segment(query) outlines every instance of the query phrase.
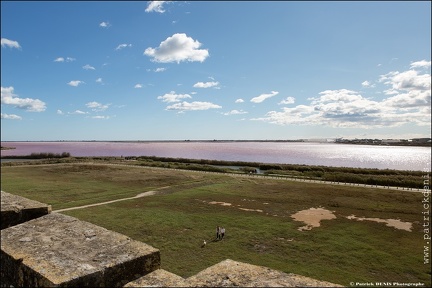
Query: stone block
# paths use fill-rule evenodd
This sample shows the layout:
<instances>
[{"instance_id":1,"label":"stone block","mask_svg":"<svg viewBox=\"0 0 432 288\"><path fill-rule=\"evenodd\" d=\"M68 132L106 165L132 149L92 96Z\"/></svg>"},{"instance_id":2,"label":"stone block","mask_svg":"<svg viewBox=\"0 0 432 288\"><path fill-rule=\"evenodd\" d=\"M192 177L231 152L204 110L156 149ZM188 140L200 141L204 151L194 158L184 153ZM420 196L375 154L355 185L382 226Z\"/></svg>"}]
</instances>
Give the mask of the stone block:
<instances>
[{"instance_id":1,"label":"stone block","mask_svg":"<svg viewBox=\"0 0 432 288\"><path fill-rule=\"evenodd\" d=\"M7 228L48 214L51 212L51 206L46 204L45 204L19 196L15 195L2 191L1 192L1 229Z\"/></svg>"},{"instance_id":2,"label":"stone block","mask_svg":"<svg viewBox=\"0 0 432 288\"><path fill-rule=\"evenodd\" d=\"M188 287L185 279L177 275L162 269L158 269L138 279L126 284L124 287Z\"/></svg>"},{"instance_id":3,"label":"stone block","mask_svg":"<svg viewBox=\"0 0 432 288\"><path fill-rule=\"evenodd\" d=\"M141 242L130 239L126 236L78 219L58 213L52 213L33 220L1 230L1 269L2 285L11 285L18 287L120 287L151 272L160 268L160 253L158 249Z\"/></svg>"},{"instance_id":4,"label":"stone block","mask_svg":"<svg viewBox=\"0 0 432 288\"><path fill-rule=\"evenodd\" d=\"M343 287L343 286L290 273L286 273L265 267L239 262L227 259L204 270L193 276L186 278L187 286L192 287L270 287Z\"/></svg>"}]
</instances>

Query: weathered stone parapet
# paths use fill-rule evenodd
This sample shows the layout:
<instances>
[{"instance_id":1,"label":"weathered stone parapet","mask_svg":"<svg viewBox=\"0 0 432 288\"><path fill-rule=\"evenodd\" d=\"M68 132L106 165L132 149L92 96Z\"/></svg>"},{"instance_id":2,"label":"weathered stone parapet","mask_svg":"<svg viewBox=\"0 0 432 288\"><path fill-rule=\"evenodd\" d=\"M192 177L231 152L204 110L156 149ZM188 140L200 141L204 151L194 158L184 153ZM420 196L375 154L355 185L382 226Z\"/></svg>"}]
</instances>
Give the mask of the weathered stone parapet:
<instances>
[{"instance_id":1,"label":"weathered stone parapet","mask_svg":"<svg viewBox=\"0 0 432 288\"><path fill-rule=\"evenodd\" d=\"M327 282L321 281L306 277L290 273L286 273L265 267L239 262L227 259L202 271L186 280L189 287L231 287L235 286L244 287L339 287L343 287L342 286Z\"/></svg>"},{"instance_id":2,"label":"weathered stone parapet","mask_svg":"<svg viewBox=\"0 0 432 288\"><path fill-rule=\"evenodd\" d=\"M51 214L8 228L1 231L1 269L2 285L12 285L16 287L104 287L119 287L140 277L160 268L160 250L141 242L133 240L123 235L75 218L57 213Z\"/></svg>"},{"instance_id":3,"label":"weathered stone parapet","mask_svg":"<svg viewBox=\"0 0 432 288\"><path fill-rule=\"evenodd\" d=\"M7 228L48 214L51 212L51 206L32 200L5 192L1 190L1 229Z\"/></svg>"},{"instance_id":4,"label":"weathered stone parapet","mask_svg":"<svg viewBox=\"0 0 432 288\"><path fill-rule=\"evenodd\" d=\"M197 274L186 279L180 277L174 274L161 270L157 270L126 285L125 287L167 287L171 286L194 287L344 287L337 284L318 280L290 273L286 273L279 271L270 269L266 267L248 264L227 259L202 271Z\"/></svg>"},{"instance_id":5,"label":"weathered stone parapet","mask_svg":"<svg viewBox=\"0 0 432 288\"><path fill-rule=\"evenodd\" d=\"M172 273L162 269L158 269L138 279L128 283L123 287L188 287L187 283L184 278Z\"/></svg>"}]
</instances>

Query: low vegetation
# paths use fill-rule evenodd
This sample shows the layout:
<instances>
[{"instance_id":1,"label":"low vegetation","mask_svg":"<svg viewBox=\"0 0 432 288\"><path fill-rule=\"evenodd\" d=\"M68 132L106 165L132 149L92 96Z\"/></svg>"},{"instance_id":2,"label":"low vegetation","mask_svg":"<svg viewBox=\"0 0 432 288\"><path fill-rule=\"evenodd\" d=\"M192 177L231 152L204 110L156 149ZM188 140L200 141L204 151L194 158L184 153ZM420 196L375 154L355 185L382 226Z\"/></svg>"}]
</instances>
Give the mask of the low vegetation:
<instances>
[{"instance_id":1,"label":"low vegetation","mask_svg":"<svg viewBox=\"0 0 432 288\"><path fill-rule=\"evenodd\" d=\"M15 147L1 146L1 150L8 150L15 149Z\"/></svg>"},{"instance_id":2,"label":"low vegetation","mask_svg":"<svg viewBox=\"0 0 432 288\"><path fill-rule=\"evenodd\" d=\"M67 158L71 156L70 153L66 152L64 152L60 154L58 153L31 153L30 155L14 156L3 156L2 159L43 159L62 158Z\"/></svg>"},{"instance_id":3,"label":"low vegetation","mask_svg":"<svg viewBox=\"0 0 432 288\"><path fill-rule=\"evenodd\" d=\"M112 163L164 168L226 173L239 173L248 174L260 171L262 176L269 176L295 178L309 180L317 180L344 183L349 183L367 185L422 189L423 187L422 171L382 169L353 168L349 167L336 167L305 165L285 164L272 164L251 162L229 161L159 157L153 156L127 157L72 157L67 151L61 154L47 153L33 153L27 156L6 156L1 159L40 159L41 161L33 163L25 162L21 163L13 162L2 163L2 166L27 165L32 164L69 163L86 161L87 162L95 162Z\"/></svg>"},{"instance_id":4,"label":"low vegetation","mask_svg":"<svg viewBox=\"0 0 432 288\"><path fill-rule=\"evenodd\" d=\"M1 190L52 205L53 210L61 209L131 197L146 191L157 191L157 195L70 211L64 213L126 235L160 249L163 269L184 277L188 277L227 258L349 286L350 282L393 282L410 283L421 282L430 287L430 266L424 264L423 217L422 193L407 191L311 183L261 177L219 173L200 173L184 170L156 169L143 165L143 160L129 159L135 166L105 165L109 163L125 164L125 159L91 159L84 163L82 159L67 158L55 160L69 162L62 165L29 165L1 166ZM294 221L290 215L312 207L321 207L333 211L337 219L321 221L321 226L308 231L296 230L305 223ZM401 230L371 221L358 221L346 219L351 215L370 218L393 219L412 223L412 232ZM223 241L214 242L216 225L226 227L226 235ZM207 240L207 247L201 248L202 240ZM152 159L153 163L173 164ZM182 163L193 167L199 163Z\"/></svg>"}]
</instances>

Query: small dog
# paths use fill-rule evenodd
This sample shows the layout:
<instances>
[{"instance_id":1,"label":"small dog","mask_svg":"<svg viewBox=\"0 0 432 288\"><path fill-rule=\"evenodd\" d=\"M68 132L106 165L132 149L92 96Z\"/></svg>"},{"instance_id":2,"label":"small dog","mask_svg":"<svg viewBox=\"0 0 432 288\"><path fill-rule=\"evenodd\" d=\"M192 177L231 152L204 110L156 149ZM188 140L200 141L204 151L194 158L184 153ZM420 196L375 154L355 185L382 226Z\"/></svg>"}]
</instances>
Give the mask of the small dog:
<instances>
[{"instance_id":1,"label":"small dog","mask_svg":"<svg viewBox=\"0 0 432 288\"><path fill-rule=\"evenodd\" d=\"M206 240L204 240L202 245L201 248L204 248L206 245Z\"/></svg>"}]
</instances>

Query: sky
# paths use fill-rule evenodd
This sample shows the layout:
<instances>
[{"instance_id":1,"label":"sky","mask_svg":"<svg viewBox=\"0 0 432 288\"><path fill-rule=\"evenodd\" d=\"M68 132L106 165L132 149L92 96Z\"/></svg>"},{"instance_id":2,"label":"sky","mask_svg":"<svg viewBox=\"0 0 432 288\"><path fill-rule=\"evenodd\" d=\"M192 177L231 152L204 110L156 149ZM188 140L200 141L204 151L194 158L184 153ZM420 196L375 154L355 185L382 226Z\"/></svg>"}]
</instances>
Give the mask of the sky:
<instances>
[{"instance_id":1,"label":"sky","mask_svg":"<svg viewBox=\"0 0 432 288\"><path fill-rule=\"evenodd\" d=\"M431 136L431 1L362 1L334 2L318 1L149 1L1 1L1 141L162 140L282 140L328 138L356 138L407 139Z\"/></svg>"}]
</instances>

